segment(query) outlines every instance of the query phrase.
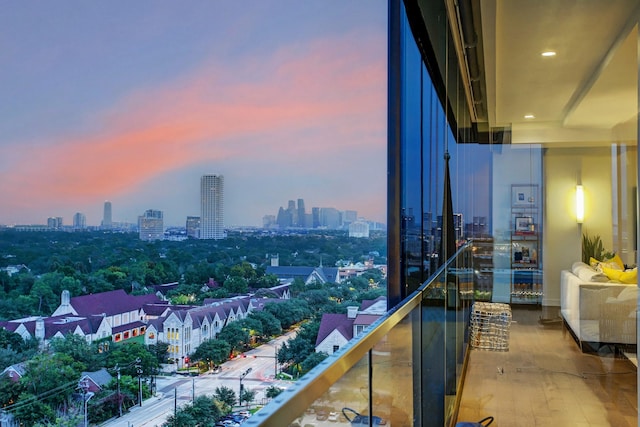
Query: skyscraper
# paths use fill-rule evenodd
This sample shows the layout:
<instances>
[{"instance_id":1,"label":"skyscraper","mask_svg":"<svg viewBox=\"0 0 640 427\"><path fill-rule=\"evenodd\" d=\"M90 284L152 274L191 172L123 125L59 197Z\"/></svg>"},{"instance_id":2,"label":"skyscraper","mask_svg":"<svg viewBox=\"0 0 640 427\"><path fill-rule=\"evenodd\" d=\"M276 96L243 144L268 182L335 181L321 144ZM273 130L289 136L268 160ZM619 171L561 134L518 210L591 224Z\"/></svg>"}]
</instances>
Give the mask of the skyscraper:
<instances>
[{"instance_id":1,"label":"skyscraper","mask_svg":"<svg viewBox=\"0 0 640 427\"><path fill-rule=\"evenodd\" d=\"M144 241L163 240L164 238L163 216L163 212L158 210L147 210L143 215L138 217L139 234L139 238Z\"/></svg>"},{"instance_id":2,"label":"skyscraper","mask_svg":"<svg viewBox=\"0 0 640 427\"><path fill-rule=\"evenodd\" d=\"M224 177L221 175L203 175L201 178L201 200L200 233L200 239L213 239L217 240L225 238L223 217L224 209Z\"/></svg>"},{"instance_id":3,"label":"skyscraper","mask_svg":"<svg viewBox=\"0 0 640 427\"><path fill-rule=\"evenodd\" d=\"M194 216L187 216L186 225L186 229L187 237L194 238L199 238L200 228L200 217Z\"/></svg>"},{"instance_id":4,"label":"skyscraper","mask_svg":"<svg viewBox=\"0 0 640 427\"><path fill-rule=\"evenodd\" d=\"M306 219L305 211L305 207L304 200L300 198L297 201L297 226L302 228L306 227L305 219Z\"/></svg>"},{"instance_id":5,"label":"skyscraper","mask_svg":"<svg viewBox=\"0 0 640 427\"><path fill-rule=\"evenodd\" d=\"M112 206L110 201L105 201L104 206L103 216L102 227L104 228L108 228L108 229L112 228Z\"/></svg>"},{"instance_id":6,"label":"skyscraper","mask_svg":"<svg viewBox=\"0 0 640 427\"><path fill-rule=\"evenodd\" d=\"M74 215L73 220L73 228L76 229L85 229L86 227L86 217L83 213L78 212Z\"/></svg>"}]
</instances>

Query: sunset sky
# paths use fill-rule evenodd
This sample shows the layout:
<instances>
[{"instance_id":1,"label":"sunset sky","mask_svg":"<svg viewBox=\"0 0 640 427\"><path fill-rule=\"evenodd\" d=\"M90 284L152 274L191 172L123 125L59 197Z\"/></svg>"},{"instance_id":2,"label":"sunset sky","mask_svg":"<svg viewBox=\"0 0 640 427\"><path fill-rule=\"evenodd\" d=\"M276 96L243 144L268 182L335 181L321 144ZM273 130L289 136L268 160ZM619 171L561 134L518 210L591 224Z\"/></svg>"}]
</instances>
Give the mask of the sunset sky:
<instances>
[{"instance_id":1,"label":"sunset sky","mask_svg":"<svg viewBox=\"0 0 640 427\"><path fill-rule=\"evenodd\" d=\"M62 216L69 225L75 212L85 213L88 225L100 224L104 200L112 201L114 221L134 222L146 209L164 210L165 225L184 225L187 215L199 215L199 176L212 173L225 175L225 225L260 225L264 214L274 214L291 199L304 198L308 212L312 206L357 210L360 216L384 223L386 210L386 104L387 12L385 0L285 1L177 1L94 2L67 0L58 2L11 2L3 5L0 26L0 224L44 224L49 216Z\"/></svg>"}]
</instances>

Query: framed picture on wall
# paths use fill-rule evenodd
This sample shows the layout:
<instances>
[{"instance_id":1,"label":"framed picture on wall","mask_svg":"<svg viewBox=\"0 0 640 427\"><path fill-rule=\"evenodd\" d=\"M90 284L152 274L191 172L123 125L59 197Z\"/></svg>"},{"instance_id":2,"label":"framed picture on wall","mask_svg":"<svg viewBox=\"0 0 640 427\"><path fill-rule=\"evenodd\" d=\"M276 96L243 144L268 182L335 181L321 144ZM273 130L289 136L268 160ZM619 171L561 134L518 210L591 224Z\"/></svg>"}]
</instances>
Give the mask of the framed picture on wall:
<instances>
[{"instance_id":1,"label":"framed picture on wall","mask_svg":"<svg viewBox=\"0 0 640 427\"><path fill-rule=\"evenodd\" d=\"M532 217L515 217L515 232L520 233L534 233L534 225Z\"/></svg>"},{"instance_id":2,"label":"framed picture on wall","mask_svg":"<svg viewBox=\"0 0 640 427\"><path fill-rule=\"evenodd\" d=\"M512 187L512 193L511 198L512 202L512 206L517 207L533 207L537 205L538 201L538 197L537 192L538 188L537 185L525 184L513 184Z\"/></svg>"}]
</instances>

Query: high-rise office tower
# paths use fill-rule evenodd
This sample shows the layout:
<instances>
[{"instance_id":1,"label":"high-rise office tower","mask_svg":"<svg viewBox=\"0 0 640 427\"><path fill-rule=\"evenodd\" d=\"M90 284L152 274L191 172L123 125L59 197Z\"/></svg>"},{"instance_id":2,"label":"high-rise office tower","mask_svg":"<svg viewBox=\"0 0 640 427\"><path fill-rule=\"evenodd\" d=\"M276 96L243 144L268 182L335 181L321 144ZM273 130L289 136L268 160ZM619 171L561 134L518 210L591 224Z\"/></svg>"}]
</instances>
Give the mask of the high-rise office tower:
<instances>
[{"instance_id":1,"label":"high-rise office tower","mask_svg":"<svg viewBox=\"0 0 640 427\"><path fill-rule=\"evenodd\" d=\"M163 212L158 210L147 210L143 215L138 217L139 235L140 240L148 241L157 240L164 240Z\"/></svg>"},{"instance_id":2,"label":"high-rise office tower","mask_svg":"<svg viewBox=\"0 0 640 427\"><path fill-rule=\"evenodd\" d=\"M217 240L225 238L223 217L224 209L224 177L221 175L203 175L201 178L201 205L200 228L200 239L213 239Z\"/></svg>"},{"instance_id":3,"label":"high-rise office tower","mask_svg":"<svg viewBox=\"0 0 640 427\"><path fill-rule=\"evenodd\" d=\"M73 221L73 228L76 229L85 229L86 227L86 216L80 212L76 212L78 213L74 214Z\"/></svg>"},{"instance_id":4,"label":"high-rise office tower","mask_svg":"<svg viewBox=\"0 0 640 427\"><path fill-rule=\"evenodd\" d=\"M305 218L306 218L305 213L305 207L304 200L300 198L300 199L297 200L297 226L302 228L306 227Z\"/></svg>"},{"instance_id":5,"label":"high-rise office tower","mask_svg":"<svg viewBox=\"0 0 640 427\"><path fill-rule=\"evenodd\" d=\"M102 227L105 228L112 228L112 206L110 201L105 201L104 206L103 216Z\"/></svg>"},{"instance_id":6,"label":"high-rise office tower","mask_svg":"<svg viewBox=\"0 0 640 427\"><path fill-rule=\"evenodd\" d=\"M298 225L297 216L297 210L296 205L294 200L289 200L288 202L288 206L287 211L289 214L291 218L291 222L290 226L294 227Z\"/></svg>"},{"instance_id":7,"label":"high-rise office tower","mask_svg":"<svg viewBox=\"0 0 640 427\"><path fill-rule=\"evenodd\" d=\"M200 217L196 216L187 216L186 225L186 231L187 237L194 238L199 238L200 228Z\"/></svg>"}]
</instances>

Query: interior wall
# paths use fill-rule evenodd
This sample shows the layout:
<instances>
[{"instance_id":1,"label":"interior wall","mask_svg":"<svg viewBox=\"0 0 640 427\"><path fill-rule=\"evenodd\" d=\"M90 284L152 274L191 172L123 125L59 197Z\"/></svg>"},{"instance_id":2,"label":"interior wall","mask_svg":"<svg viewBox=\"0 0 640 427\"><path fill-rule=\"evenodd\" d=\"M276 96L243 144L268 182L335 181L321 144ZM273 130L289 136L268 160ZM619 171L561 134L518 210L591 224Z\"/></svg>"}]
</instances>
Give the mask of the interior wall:
<instances>
[{"instance_id":1,"label":"interior wall","mask_svg":"<svg viewBox=\"0 0 640 427\"><path fill-rule=\"evenodd\" d=\"M493 216L493 235L496 241L509 242L512 229L511 200L511 184L535 184L542 185L540 145L520 144L522 145L506 145L496 148L493 155L493 204L492 208ZM507 264L498 268L510 268Z\"/></svg>"},{"instance_id":2,"label":"interior wall","mask_svg":"<svg viewBox=\"0 0 640 427\"><path fill-rule=\"evenodd\" d=\"M573 262L581 260L582 234L600 235L605 249L612 251L613 246L611 180L611 150L606 146L596 148L546 148L544 152L544 178L543 195L545 202L543 233L543 269L544 290L543 305L552 306L560 306L560 272L564 269L570 269ZM575 196L576 186L580 180L585 191L585 217L583 225L576 222Z\"/></svg>"}]
</instances>

